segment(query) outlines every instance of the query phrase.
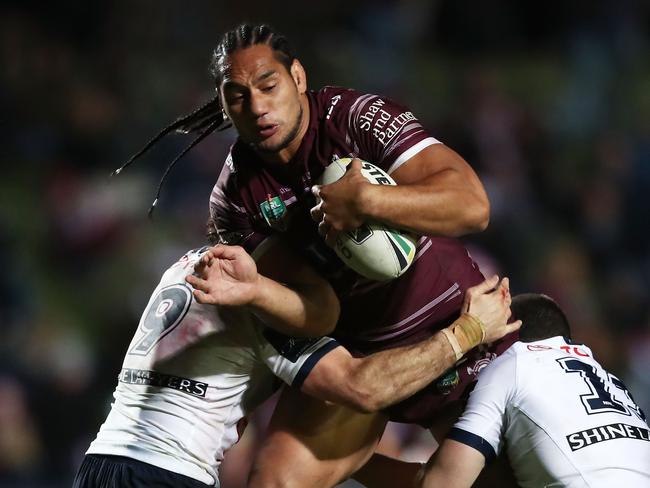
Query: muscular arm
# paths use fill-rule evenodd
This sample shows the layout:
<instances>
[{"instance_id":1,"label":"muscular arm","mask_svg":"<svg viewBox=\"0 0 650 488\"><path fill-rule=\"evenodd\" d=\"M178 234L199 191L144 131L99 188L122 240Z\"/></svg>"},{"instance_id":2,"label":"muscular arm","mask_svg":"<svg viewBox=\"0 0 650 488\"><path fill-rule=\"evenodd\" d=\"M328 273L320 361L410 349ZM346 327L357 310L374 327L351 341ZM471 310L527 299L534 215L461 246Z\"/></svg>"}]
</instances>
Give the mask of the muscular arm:
<instances>
[{"instance_id":1,"label":"muscular arm","mask_svg":"<svg viewBox=\"0 0 650 488\"><path fill-rule=\"evenodd\" d=\"M441 487L452 488L470 488L479 475L485 465L485 458L479 451L467 445L451 439L445 439L439 448L428 463L424 477L419 488L437 488Z\"/></svg>"},{"instance_id":2,"label":"muscular arm","mask_svg":"<svg viewBox=\"0 0 650 488\"><path fill-rule=\"evenodd\" d=\"M356 480L368 488L389 488L397 485L412 488L470 488L485 466L485 459L481 453L469 446L451 439L445 439L440 447L434 454L425 467L418 463L410 463L376 453L372 457L361 469L352 476Z\"/></svg>"},{"instance_id":3,"label":"muscular arm","mask_svg":"<svg viewBox=\"0 0 650 488\"><path fill-rule=\"evenodd\" d=\"M420 151L391 174L398 186L372 185L359 173L359 163L354 163L345 176L335 183L320 187L318 194L322 201L318 211L312 213L314 219L322 222L320 230L330 244L338 232L356 227L366 220L377 220L424 235L441 235L453 237L484 230L489 223L489 202L484 188L475 172L456 152L441 144L434 144Z\"/></svg>"},{"instance_id":4,"label":"muscular arm","mask_svg":"<svg viewBox=\"0 0 650 488\"><path fill-rule=\"evenodd\" d=\"M391 175L399 186L390 186L368 185L365 192L361 196L360 206L362 214L367 219L378 219L399 227L405 227L420 234L433 235L458 236L484 230L489 223L489 202L482 184L473 169L453 150L442 144L434 144L426 148L407 161Z\"/></svg>"},{"instance_id":5,"label":"muscular arm","mask_svg":"<svg viewBox=\"0 0 650 488\"><path fill-rule=\"evenodd\" d=\"M310 267L307 263L286 251L279 244L259 258L257 265L263 275L259 274L259 292L255 300L251 305L252 310L260 317L265 324L282 333L297 337L319 337L331 333L334 329L340 313L340 307L338 299L330 284Z\"/></svg>"},{"instance_id":6,"label":"muscular arm","mask_svg":"<svg viewBox=\"0 0 650 488\"><path fill-rule=\"evenodd\" d=\"M323 400L345 405L362 412L375 412L412 395L423 388L453 365L456 361L454 353L445 336L441 333L436 333L433 337L416 344L378 352L366 357L355 358L346 349L339 347L330 352L321 359L307 377L302 386L302 391Z\"/></svg>"},{"instance_id":7,"label":"muscular arm","mask_svg":"<svg viewBox=\"0 0 650 488\"><path fill-rule=\"evenodd\" d=\"M199 302L203 303L232 306L247 306L267 325L282 333L297 337L318 337L329 334L335 327L340 311L338 299L328 282L322 278L305 263L289 254L282 246L276 245L271 248L262 256L257 264L241 247L220 245L215 247L206 254L196 268L196 276L188 276L187 281L195 288L194 295ZM264 269L270 276L261 274Z\"/></svg>"},{"instance_id":8,"label":"muscular arm","mask_svg":"<svg viewBox=\"0 0 650 488\"><path fill-rule=\"evenodd\" d=\"M455 364L458 357L447 336L439 331L430 338L419 343L378 352L365 357L354 358L346 349L340 347L328 353L315 365L301 387L304 392L321 399L345 405L363 412L374 412L407 398L427 385ZM471 341L461 335L458 345L464 353L482 342L491 342L516 329L521 325L520 321L510 324L506 323L510 315L510 298L507 277L497 286L497 278L493 278L467 290L462 309L482 321L487 331L482 339L480 334ZM460 326L475 325L467 323L466 316L461 316L447 330L454 330Z\"/></svg>"}]
</instances>

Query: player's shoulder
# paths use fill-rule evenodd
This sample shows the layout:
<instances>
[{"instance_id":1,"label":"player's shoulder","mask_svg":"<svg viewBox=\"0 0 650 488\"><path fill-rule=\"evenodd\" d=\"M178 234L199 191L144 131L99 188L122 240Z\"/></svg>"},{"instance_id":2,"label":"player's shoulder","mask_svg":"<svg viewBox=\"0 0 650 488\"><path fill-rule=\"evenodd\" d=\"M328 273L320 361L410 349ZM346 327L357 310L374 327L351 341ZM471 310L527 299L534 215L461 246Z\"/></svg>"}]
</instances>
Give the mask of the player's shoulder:
<instances>
[{"instance_id":1,"label":"player's shoulder","mask_svg":"<svg viewBox=\"0 0 650 488\"><path fill-rule=\"evenodd\" d=\"M253 167L257 156L249 147L238 139L231 147L227 155L220 173L211 193L210 202L212 206L228 206L234 202L240 203L240 199L239 195L240 191L254 175Z\"/></svg>"},{"instance_id":2,"label":"player's shoulder","mask_svg":"<svg viewBox=\"0 0 650 488\"><path fill-rule=\"evenodd\" d=\"M379 95L361 92L355 89L336 86L326 86L317 91L312 92L316 107L319 114L319 118L326 121L335 121L343 119L347 119L350 113L367 104L375 100L382 99Z\"/></svg>"},{"instance_id":3,"label":"player's shoulder","mask_svg":"<svg viewBox=\"0 0 650 488\"><path fill-rule=\"evenodd\" d=\"M491 361L486 369L480 372L480 378L490 379L492 376L497 377L503 377L503 371L507 369L515 369L517 361L517 346L520 342L516 342L505 351Z\"/></svg>"},{"instance_id":4,"label":"player's shoulder","mask_svg":"<svg viewBox=\"0 0 650 488\"><path fill-rule=\"evenodd\" d=\"M231 146L229 151L224 161L218 181L223 184L234 180L246 167L246 165L242 164L241 161L256 155L238 138Z\"/></svg>"},{"instance_id":5,"label":"player's shoulder","mask_svg":"<svg viewBox=\"0 0 650 488\"><path fill-rule=\"evenodd\" d=\"M319 107L332 107L337 105L340 103L345 104L355 100L362 94L358 91L352 88L341 87L339 86L327 85L316 91L311 92L316 102Z\"/></svg>"}]
</instances>

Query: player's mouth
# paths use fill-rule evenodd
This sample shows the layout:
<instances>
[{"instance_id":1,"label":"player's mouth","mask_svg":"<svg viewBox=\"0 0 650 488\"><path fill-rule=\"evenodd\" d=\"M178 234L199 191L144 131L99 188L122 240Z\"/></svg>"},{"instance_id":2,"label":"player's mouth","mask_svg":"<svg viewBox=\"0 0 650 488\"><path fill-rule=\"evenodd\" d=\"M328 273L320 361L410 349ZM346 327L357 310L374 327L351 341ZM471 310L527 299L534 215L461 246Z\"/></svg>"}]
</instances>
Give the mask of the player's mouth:
<instances>
[{"instance_id":1,"label":"player's mouth","mask_svg":"<svg viewBox=\"0 0 650 488\"><path fill-rule=\"evenodd\" d=\"M269 125L257 126L257 131L261 138L264 139L268 138L274 135L279 129L279 124L267 124Z\"/></svg>"}]
</instances>

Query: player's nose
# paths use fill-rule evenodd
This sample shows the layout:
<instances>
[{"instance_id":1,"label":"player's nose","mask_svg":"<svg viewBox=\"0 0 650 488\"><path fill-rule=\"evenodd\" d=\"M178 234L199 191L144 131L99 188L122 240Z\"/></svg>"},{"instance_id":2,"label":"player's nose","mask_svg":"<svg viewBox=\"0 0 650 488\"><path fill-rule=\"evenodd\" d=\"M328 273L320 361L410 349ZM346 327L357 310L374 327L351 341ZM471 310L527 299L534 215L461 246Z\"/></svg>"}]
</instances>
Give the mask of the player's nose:
<instances>
[{"instance_id":1,"label":"player's nose","mask_svg":"<svg viewBox=\"0 0 650 488\"><path fill-rule=\"evenodd\" d=\"M269 111L268 102L264 97L259 94L251 94L250 101L250 110L251 114L258 118L264 117Z\"/></svg>"}]
</instances>

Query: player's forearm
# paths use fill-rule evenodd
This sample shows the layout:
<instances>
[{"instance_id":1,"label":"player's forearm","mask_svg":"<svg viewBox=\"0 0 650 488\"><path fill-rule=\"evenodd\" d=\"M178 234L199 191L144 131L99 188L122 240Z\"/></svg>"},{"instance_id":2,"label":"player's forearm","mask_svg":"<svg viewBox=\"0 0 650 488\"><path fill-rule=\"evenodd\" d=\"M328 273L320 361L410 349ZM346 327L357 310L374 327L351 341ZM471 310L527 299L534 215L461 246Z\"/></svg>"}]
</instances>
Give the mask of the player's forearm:
<instances>
[{"instance_id":1,"label":"player's forearm","mask_svg":"<svg viewBox=\"0 0 650 488\"><path fill-rule=\"evenodd\" d=\"M407 398L423 388L441 375L450 368L466 353L486 338L485 325L480 319L464 312L450 326L424 341L412 345L382 351L356 360L356 364L352 367L347 382L348 386L357 396L357 402L367 411L376 411Z\"/></svg>"},{"instance_id":2,"label":"player's forearm","mask_svg":"<svg viewBox=\"0 0 650 488\"><path fill-rule=\"evenodd\" d=\"M446 337L441 333L437 333L432 337L422 342L416 344L378 352L363 358L356 359L357 365L349 376L348 383L354 400L350 403L367 411L376 411L398 402L412 395L426 386L455 364L456 358L453 350Z\"/></svg>"},{"instance_id":3,"label":"player's forearm","mask_svg":"<svg viewBox=\"0 0 650 488\"><path fill-rule=\"evenodd\" d=\"M258 283L258 291L254 299L249 305L255 314L270 327L284 334L299 337L317 337L326 335L334 329L339 316L340 308L338 300L331 288L326 287L315 284L302 284L288 287L259 274Z\"/></svg>"},{"instance_id":4,"label":"player's forearm","mask_svg":"<svg viewBox=\"0 0 650 488\"><path fill-rule=\"evenodd\" d=\"M479 451L467 445L446 438L427 464L421 482L417 484L418 488L436 488L440 487L459 488L470 488L475 481L485 465L485 459Z\"/></svg>"},{"instance_id":5,"label":"player's forearm","mask_svg":"<svg viewBox=\"0 0 650 488\"><path fill-rule=\"evenodd\" d=\"M399 184L395 186L365 185L359 195L359 204L360 212L366 220L378 220L400 228L404 228L423 235L441 235L454 237L484 230L489 223L489 202L481 184L477 179L470 178L455 169L446 169L412 184Z\"/></svg>"}]
</instances>

